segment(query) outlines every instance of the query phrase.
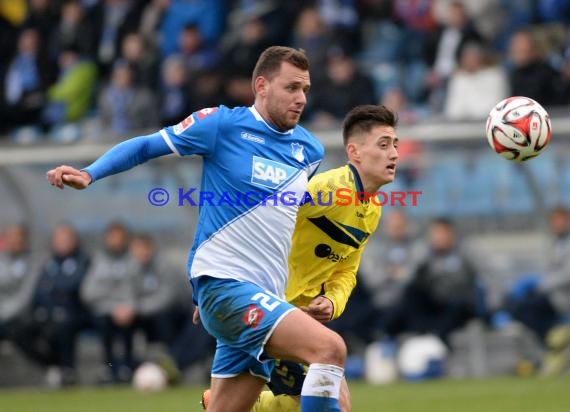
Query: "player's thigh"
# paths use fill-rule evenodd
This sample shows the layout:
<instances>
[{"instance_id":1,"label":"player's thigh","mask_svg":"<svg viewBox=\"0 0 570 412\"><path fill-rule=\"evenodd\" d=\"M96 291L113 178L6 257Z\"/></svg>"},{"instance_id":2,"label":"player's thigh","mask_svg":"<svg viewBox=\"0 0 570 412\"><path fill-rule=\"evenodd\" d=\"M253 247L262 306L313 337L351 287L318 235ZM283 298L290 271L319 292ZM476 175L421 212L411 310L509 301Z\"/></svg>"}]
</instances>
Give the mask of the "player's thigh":
<instances>
[{"instance_id":1,"label":"player's thigh","mask_svg":"<svg viewBox=\"0 0 570 412\"><path fill-rule=\"evenodd\" d=\"M326 327L298 309L290 312L279 322L265 346L266 353L273 358L301 361L308 364L317 363L323 363L344 366L346 355L346 346L340 335Z\"/></svg>"},{"instance_id":2,"label":"player's thigh","mask_svg":"<svg viewBox=\"0 0 570 412\"><path fill-rule=\"evenodd\" d=\"M249 412L253 406L265 384L265 381L248 373L243 373L234 377L226 378L212 378L211 385L211 395L207 410L209 412Z\"/></svg>"},{"instance_id":3,"label":"player's thigh","mask_svg":"<svg viewBox=\"0 0 570 412\"><path fill-rule=\"evenodd\" d=\"M346 378L342 378L344 379L341 382L340 392L339 399L339 405L341 409L341 412L351 412L351 399L349 390Z\"/></svg>"}]
</instances>

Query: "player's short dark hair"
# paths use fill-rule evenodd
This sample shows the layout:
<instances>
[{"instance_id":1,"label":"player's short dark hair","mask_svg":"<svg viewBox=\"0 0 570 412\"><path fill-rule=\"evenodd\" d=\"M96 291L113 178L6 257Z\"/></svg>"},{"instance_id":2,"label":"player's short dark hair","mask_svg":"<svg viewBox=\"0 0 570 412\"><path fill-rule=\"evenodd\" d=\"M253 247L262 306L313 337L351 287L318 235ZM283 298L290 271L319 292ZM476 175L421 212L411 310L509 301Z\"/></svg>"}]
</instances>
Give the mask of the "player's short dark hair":
<instances>
[{"instance_id":1,"label":"player's short dark hair","mask_svg":"<svg viewBox=\"0 0 570 412\"><path fill-rule=\"evenodd\" d=\"M377 126L387 126L395 128L397 125L398 119L395 112L383 105L361 105L353 108L345 117L342 125L343 141L345 146L353 135L360 133L366 133L371 131L371 129Z\"/></svg>"},{"instance_id":2,"label":"player's short dark hair","mask_svg":"<svg viewBox=\"0 0 570 412\"><path fill-rule=\"evenodd\" d=\"M270 80L280 69L282 62L287 62L300 69L305 71L309 71L309 62L304 50L283 46L271 46L262 52L253 71L252 78L252 86L255 93L255 79L260 76L262 76Z\"/></svg>"}]
</instances>

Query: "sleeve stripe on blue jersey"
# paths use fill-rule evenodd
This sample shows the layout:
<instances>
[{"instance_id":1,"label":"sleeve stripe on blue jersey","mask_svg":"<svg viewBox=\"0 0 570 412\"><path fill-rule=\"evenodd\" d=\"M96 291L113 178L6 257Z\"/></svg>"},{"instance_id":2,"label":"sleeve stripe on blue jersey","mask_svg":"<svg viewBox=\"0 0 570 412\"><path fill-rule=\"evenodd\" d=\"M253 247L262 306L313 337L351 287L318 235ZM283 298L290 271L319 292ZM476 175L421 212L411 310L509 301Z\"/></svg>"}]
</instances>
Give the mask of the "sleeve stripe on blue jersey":
<instances>
[{"instance_id":1,"label":"sleeve stripe on blue jersey","mask_svg":"<svg viewBox=\"0 0 570 412\"><path fill-rule=\"evenodd\" d=\"M162 136L166 143L169 147L177 156L181 157L181 155L175 146L172 142L166 131L163 129L161 129L160 132L161 136Z\"/></svg>"}]
</instances>

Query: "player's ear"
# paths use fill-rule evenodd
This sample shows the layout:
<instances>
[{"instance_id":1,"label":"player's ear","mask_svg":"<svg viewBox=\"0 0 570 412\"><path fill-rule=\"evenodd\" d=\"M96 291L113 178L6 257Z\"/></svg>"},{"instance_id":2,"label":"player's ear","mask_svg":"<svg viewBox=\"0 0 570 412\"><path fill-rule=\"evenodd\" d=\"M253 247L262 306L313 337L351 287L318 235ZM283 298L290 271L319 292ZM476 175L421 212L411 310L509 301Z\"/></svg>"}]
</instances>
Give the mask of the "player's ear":
<instances>
[{"instance_id":1,"label":"player's ear","mask_svg":"<svg viewBox=\"0 0 570 412\"><path fill-rule=\"evenodd\" d=\"M353 142L348 142L346 146L346 150L347 154L349 160L354 161L360 161L360 152L357 145Z\"/></svg>"},{"instance_id":2,"label":"player's ear","mask_svg":"<svg viewBox=\"0 0 570 412\"><path fill-rule=\"evenodd\" d=\"M268 83L267 79L263 76L259 76L255 79L254 84L254 91L256 96L259 95L263 97L267 96Z\"/></svg>"}]
</instances>

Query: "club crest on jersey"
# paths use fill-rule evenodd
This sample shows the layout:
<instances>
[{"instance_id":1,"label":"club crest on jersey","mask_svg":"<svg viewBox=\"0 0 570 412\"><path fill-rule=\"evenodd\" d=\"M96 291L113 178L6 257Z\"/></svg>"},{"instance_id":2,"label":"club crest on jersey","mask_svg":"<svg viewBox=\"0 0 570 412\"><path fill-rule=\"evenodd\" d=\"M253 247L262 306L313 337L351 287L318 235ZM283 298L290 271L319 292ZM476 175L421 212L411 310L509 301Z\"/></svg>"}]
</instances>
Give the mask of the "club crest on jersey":
<instances>
[{"instance_id":1,"label":"club crest on jersey","mask_svg":"<svg viewBox=\"0 0 570 412\"><path fill-rule=\"evenodd\" d=\"M253 156L252 161L252 175L251 182L258 185L275 189L296 173L297 169L291 166L278 162L256 156Z\"/></svg>"},{"instance_id":2,"label":"club crest on jersey","mask_svg":"<svg viewBox=\"0 0 570 412\"><path fill-rule=\"evenodd\" d=\"M303 151L304 148L303 145L296 143L291 143L292 152L292 156L297 160L300 162L303 162L305 158Z\"/></svg>"},{"instance_id":3,"label":"club crest on jersey","mask_svg":"<svg viewBox=\"0 0 570 412\"><path fill-rule=\"evenodd\" d=\"M194 124L194 119L192 114L191 114L179 123L174 126L173 130L176 135L179 135Z\"/></svg>"},{"instance_id":4,"label":"club crest on jersey","mask_svg":"<svg viewBox=\"0 0 570 412\"><path fill-rule=\"evenodd\" d=\"M259 324L264 316L264 312L261 309L254 305L249 305L244 314L242 320L244 324L250 327L255 329Z\"/></svg>"}]
</instances>

